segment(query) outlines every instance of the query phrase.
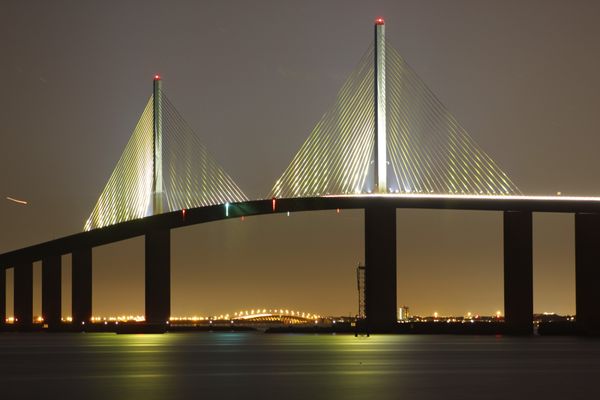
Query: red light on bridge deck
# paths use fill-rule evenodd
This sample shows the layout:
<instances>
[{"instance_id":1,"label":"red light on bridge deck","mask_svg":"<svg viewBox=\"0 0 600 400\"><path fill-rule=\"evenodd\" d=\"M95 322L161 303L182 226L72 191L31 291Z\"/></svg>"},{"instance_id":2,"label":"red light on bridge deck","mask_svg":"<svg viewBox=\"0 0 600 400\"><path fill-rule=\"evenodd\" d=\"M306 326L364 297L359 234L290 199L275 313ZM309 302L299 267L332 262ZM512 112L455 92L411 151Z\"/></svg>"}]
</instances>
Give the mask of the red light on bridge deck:
<instances>
[{"instance_id":1,"label":"red light on bridge deck","mask_svg":"<svg viewBox=\"0 0 600 400\"><path fill-rule=\"evenodd\" d=\"M161 78L159 74L157 74L154 76L154 80L160 80Z\"/></svg>"},{"instance_id":2,"label":"red light on bridge deck","mask_svg":"<svg viewBox=\"0 0 600 400\"><path fill-rule=\"evenodd\" d=\"M384 19L380 17L379 17L375 19L375 24L378 25L384 25Z\"/></svg>"},{"instance_id":3,"label":"red light on bridge deck","mask_svg":"<svg viewBox=\"0 0 600 400\"><path fill-rule=\"evenodd\" d=\"M245 220L245 216L241 216L241 221L243 222Z\"/></svg>"},{"instance_id":4,"label":"red light on bridge deck","mask_svg":"<svg viewBox=\"0 0 600 400\"><path fill-rule=\"evenodd\" d=\"M276 209L276 198L272 198L272 211L275 211Z\"/></svg>"},{"instance_id":5,"label":"red light on bridge deck","mask_svg":"<svg viewBox=\"0 0 600 400\"><path fill-rule=\"evenodd\" d=\"M340 213L340 209L338 207L336 210L336 213L340 214L338 213Z\"/></svg>"},{"instance_id":6,"label":"red light on bridge deck","mask_svg":"<svg viewBox=\"0 0 600 400\"><path fill-rule=\"evenodd\" d=\"M182 218L185 222L186 213L186 209L182 209Z\"/></svg>"}]
</instances>

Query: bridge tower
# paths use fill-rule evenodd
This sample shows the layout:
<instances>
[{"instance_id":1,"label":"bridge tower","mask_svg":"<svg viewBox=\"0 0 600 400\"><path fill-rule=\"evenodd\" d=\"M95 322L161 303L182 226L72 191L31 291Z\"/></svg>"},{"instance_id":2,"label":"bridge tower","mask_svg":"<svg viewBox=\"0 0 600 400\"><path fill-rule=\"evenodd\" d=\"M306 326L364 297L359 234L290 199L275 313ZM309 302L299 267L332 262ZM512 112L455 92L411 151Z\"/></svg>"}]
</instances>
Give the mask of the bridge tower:
<instances>
[{"instance_id":1,"label":"bridge tower","mask_svg":"<svg viewBox=\"0 0 600 400\"><path fill-rule=\"evenodd\" d=\"M374 33L374 104L375 126L374 170L375 188L375 193L387 193L387 156L386 152L387 148L386 113L386 73L385 50L385 24L383 18L378 18L375 20Z\"/></svg>"},{"instance_id":2,"label":"bridge tower","mask_svg":"<svg viewBox=\"0 0 600 400\"><path fill-rule=\"evenodd\" d=\"M396 208L388 204L384 198L365 208L365 277L365 309L367 328L372 331L385 331L393 328L396 324L397 290L396 277L397 273L396 256ZM374 28L374 101L375 135L374 163L375 193L388 193L387 180L387 156L386 108L385 67L385 27L383 18L376 18Z\"/></svg>"},{"instance_id":3,"label":"bridge tower","mask_svg":"<svg viewBox=\"0 0 600 400\"><path fill-rule=\"evenodd\" d=\"M162 82L161 78L158 74L154 76L153 87L153 164L152 187L151 204L150 211L151 215L156 215L165 212L163 181L163 154L162 145L163 141L162 132Z\"/></svg>"},{"instance_id":4,"label":"bridge tower","mask_svg":"<svg viewBox=\"0 0 600 400\"><path fill-rule=\"evenodd\" d=\"M163 325L168 322L170 315L170 229L150 229L145 236L145 316L147 324L156 325ZM163 146L162 105L162 83L161 78L158 74L154 76L153 87L153 168L151 202L151 215L158 215L167 211L166 198L163 185Z\"/></svg>"}]
</instances>

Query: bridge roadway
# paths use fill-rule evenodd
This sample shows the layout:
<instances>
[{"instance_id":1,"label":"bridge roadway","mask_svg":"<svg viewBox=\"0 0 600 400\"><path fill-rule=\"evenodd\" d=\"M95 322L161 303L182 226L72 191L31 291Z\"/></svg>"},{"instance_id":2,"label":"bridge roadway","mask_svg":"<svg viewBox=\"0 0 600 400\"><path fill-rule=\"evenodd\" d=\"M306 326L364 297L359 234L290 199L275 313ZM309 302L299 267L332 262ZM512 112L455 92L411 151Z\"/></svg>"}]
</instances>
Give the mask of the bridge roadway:
<instances>
[{"instance_id":1,"label":"bridge roadway","mask_svg":"<svg viewBox=\"0 0 600 400\"><path fill-rule=\"evenodd\" d=\"M504 281L505 319L510 331L516 334L530 334L532 330L533 300L532 212L575 213L576 277L576 310L578 324L583 331L596 332L600 329L600 250L600 198L580 197L429 195L357 195L258 200L196 208L157 215L72 235L5 253L0 255L0 269L14 268L14 314L20 324L25 327L32 321L32 296L33 290L32 263L42 260L42 315L49 325L60 324L60 255L72 253L72 288L73 320L77 323L88 321L91 316L92 259L91 248L139 236L146 237L146 319L149 324L166 323L170 314L170 229L231 218L277 213L345 209L365 209L365 244L366 284L365 292L367 323L372 331L385 331L396 323L396 209L430 209L495 211L504 213ZM5 320L5 272L0 274L0 322Z\"/></svg>"}]
</instances>

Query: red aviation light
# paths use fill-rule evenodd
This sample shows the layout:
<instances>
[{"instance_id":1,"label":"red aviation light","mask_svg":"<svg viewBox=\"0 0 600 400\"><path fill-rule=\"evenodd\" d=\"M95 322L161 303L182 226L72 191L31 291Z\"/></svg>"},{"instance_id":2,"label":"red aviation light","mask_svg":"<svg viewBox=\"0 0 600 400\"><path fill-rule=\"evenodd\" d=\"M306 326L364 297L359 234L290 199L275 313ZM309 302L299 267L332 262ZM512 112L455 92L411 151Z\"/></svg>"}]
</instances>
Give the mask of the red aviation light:
<instances>
[{"instance_id":1,"label":"red aviation light","mask_svg":"<svg viewBox=\"0 0 600 400\"><path fill-rule=\"evenodd\" d=\"M383 18L381 17L379 17L375 19L375 25L384 25L384 23L385 23Z\"/></svg>"},{"instance_id":2,"label":"red aviation light","mask_svg":"<svg viewBox=\"0 0 600 400\"><path fill-rule=\"evenodd\" d=\"M276 209L276 199L274 196L272 199L272 211L274 212Z\"/></svg>"},{"instance_id":3,"label":"red aviation light","mask_svg":"<svg viewBox=\"0 0 600 400\"><path fill-rule=\"evenodd\" d=\"M154 76L154 80L156 81L161 80L161 78L159 74L157 74Z\"/></svg>"}]
</instances>

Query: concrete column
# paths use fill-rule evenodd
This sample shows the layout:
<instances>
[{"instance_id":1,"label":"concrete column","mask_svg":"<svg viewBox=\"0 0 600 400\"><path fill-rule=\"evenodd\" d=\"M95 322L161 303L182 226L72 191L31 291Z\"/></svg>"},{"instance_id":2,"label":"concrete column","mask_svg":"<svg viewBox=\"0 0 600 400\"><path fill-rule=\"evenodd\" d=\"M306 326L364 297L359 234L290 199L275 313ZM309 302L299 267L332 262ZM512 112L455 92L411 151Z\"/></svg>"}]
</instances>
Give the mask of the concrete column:
<instances>
[{"instance_id":1,"label":"concrete column","mask_svg":"<svg viewBox=\"0 0 600 400\"><path fill-rule=\"evenodd\" d=\"M386 114L386 73L385 50L385 27L383 18L376 18L374 28L374 113L375 131L374 168L375 192L380 193L388 193L387 180L387 132L386 123L387 119Z\"/></svg>"},{"instance_id":2,"label":"concrete column","mask_svg":"<svg viewBox=\"0 0 600 400\"><path fill-rule=\"evenodd\" d=\"M396 309L397 303L396 295L397 291L396 262L396 208L384 205L374 205L365 209L365 305L367 328L371 331L386 330L395 326L397 322L397 313Z\"/></svg>"},{"instance_id":3,"label":"concrete column","mask_svg":"<svg viewBox=\"0 0 600 400\"><path fill-rule=\"evenodd\" d=\"M170 316L170 230L168 229L149 231L145 236L145 316L147 324L166 324Z\"/></svg>"},{"instance_id":4,"label":"concrete column","mask_svg":"<svg viewBox=\"0 0 600 400\"><path fill-rule=\"evenodd\" d=\"M576 280L576 319L579 330L584 333L600 333L600 214L575 214Z\"/></svg>"},{"instance_id":5,"label":"concrete column","mask_svg":"<svg viewBox=\"0 0 600 400\"><path fill-rule=\"evenodd\" d=\"M0 328L6 325L6 269L0 265Z\"/></svg>"},{"instance_id":6,"label":"concrete column","mask_svg":"<svg viewBox=\"0 0 600 400\"><path fill-rule=\"evenodd\" d=\"M73 324L79 326L90 322L92 315L92 247L86 247L77 249L72 252L72 312Z\"/></svg>"},{"instance_id":7,"label":"concrete column","mask_svg":"<svg viewBox=\"0 0 600 400\"><path fill-rule=\"evenodd\" d=\"M42 260L42 316L44 319L44 324L46 324L50 327L57 326L61 323L61 254L45 256Z\"/></svg>"},{"instance_id":8,"label":"concrete column","mask_svg":"<svg viewBox=\"0 0 600 400\"><path fill-rule=\"evenodd\" d=\"M532 243L532 212L518 212L506 211L504 215L504 292L505 318L507 333L528 335L533 333L533 266Z\"/></svg>"},{"instance_id":9,"label":"concrete column","mask_svg":"<svg viewBox=\"0 0 600 400\"><path fill-rule=\"evenodd\" d=\"M153 177L152 186L153 204L152 215L160 214L165 212L165 199L163 189L163 172L162 129L162 81L159 75L156 75L153 82Z\"/></svg>"},{"instance_id":10,"label":"concrete column","mask_svg":"<svg viewBox=\"0 0 600 400\"><path fill-rule=\"evenodd\" d=\"M21 327L30 327L33 322L33 262L23 262L14 265L14 315L17 325Z\"/></svg>"}]
</instances>

